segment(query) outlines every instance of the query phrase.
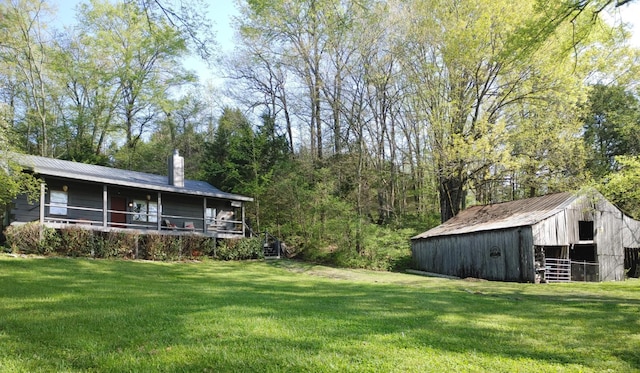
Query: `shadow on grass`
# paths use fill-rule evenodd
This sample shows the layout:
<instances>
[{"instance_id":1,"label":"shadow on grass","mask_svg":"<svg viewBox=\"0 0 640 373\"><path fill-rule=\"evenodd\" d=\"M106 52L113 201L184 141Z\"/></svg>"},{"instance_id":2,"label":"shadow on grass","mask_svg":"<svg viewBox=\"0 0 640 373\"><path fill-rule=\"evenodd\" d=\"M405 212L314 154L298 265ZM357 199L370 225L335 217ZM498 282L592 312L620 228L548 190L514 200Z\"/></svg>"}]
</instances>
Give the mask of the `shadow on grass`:
<instances>
[{"instance_id":1,"label":"shadow on grass","mask_svg":"<svg viewBox=\"0 0 640 373\"><path fill-rule=\"evenodd\" d=\"M571 288L421 279L414 285L343 280L303 275L313 267L279 268L258 262L163 263L56 259L30 260L0 260L0 299L0 344L8 347L0 351L0 367L12 365L23 371L93 370L108 371L422 371L447 369L509 371L527 361L534 369L555 367L571 370L629 369L640 366L639 323L640 295L610 296L610 292L590 294L587 286L576 295Z\"/></svg>"}]
</instances>

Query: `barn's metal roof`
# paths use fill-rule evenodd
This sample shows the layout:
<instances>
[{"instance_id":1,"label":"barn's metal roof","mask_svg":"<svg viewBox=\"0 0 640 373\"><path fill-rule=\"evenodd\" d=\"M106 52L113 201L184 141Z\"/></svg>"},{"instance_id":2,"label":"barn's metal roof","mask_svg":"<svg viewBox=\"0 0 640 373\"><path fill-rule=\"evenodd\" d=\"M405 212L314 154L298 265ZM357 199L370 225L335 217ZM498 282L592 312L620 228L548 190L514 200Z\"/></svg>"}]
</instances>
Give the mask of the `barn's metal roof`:
<instances>
[{"instance_id":1,"label":"barn's metal roof","mask_svg":"<svg viewBox=\"0 0 640 373\"><path fill-rule=\"evenodd\" d=\"M444 223L412 238L417 239L439 236L452 235L484 231L520 227L533 225L561 211L578 198L575 193L563 192L537 197L501 203L471 207L462 211L457 215Z\"/></svg>"},{"instance_id":2,"label":"barn's metal roof","mask_svg":"<svg viewBox=\"0 0 640 373\"><path fill-rule=\"evenodd\" d=\"M23 167L39 175L56 177L74 180L86 181L109 185L144 189L165 192L242 201L252 201L252 198L244 196L223 192L206 182L194 180L184 180L184 187L177 187L169 184L168 177L154 174L119 169L56 159L30 155L14 154L14 160Z\"/></svg>"}]
</instances>

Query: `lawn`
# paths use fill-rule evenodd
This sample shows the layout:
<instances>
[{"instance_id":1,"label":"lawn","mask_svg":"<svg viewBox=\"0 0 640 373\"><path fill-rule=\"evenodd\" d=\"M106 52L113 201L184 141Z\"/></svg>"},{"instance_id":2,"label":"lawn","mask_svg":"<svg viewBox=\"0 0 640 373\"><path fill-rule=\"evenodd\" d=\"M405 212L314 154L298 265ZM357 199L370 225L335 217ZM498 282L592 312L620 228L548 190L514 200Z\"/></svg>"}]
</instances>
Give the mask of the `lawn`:
<instances>
[{"instance_id":1,"label":"lawn","mask_svg":"<svg viewBox=\"0 0 640 373\"><path fill-rule=\"evenodd\" d=\"M288 261L160 263L156 262L42 258L18 258L0 254L0 372L168 371L173 372L567 372L640 371L640 280L598 284L519 284L431 278L405 274L336 269Z\"/></svg>"}]
</instances>

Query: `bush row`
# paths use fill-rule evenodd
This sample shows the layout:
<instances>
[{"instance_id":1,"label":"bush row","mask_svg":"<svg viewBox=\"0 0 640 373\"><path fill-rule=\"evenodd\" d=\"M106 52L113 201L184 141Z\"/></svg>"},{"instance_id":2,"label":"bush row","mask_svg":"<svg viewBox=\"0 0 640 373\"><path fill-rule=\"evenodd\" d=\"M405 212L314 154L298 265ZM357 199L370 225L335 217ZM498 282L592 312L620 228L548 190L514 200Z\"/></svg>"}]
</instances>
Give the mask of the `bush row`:
<instances>
[{"instance_id":1,"label":"bush row","mask_svg":"<svg viewBox=\"0 0 640 373\"><path fill-rule=\"evenodd\" d=\"M260 238L250 238L219 240L213 238L195 235L164 235L156 233L139 234L120 232L100 232L74 227L64 228L58 230L41 226L35 222L23 225L8 227L5 231L7 247L13 252L23 254L58 255L77 257L110 258L143 259L161 261L168 261L209 257L221 260L238 260L263 258L262 242Z\"/></svg>"}]
</instances>

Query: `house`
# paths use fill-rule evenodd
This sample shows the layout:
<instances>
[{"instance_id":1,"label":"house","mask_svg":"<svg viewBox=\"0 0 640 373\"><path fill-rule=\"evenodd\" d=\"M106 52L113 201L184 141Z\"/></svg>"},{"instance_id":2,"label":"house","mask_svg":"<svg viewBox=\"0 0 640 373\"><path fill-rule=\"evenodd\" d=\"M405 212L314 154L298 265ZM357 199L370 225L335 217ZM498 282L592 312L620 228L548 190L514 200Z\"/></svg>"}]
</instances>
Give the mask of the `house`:
<instances>
[{"instance_id":1,"label":"house","mask_svg":"<svg viewBox=\"0 0 640 373\"><path fill-rule=\"evenodd\" d=\"M25 196L19 196L12 205L4 224L20 224L36 221L45 226L56 228L79 226L94 230L107 231L119 230L144 232L157 231L167 234L200 234L217 238L243 237L246 233L244 204L253 200L249 197L223 192L206 182L184 179L184 158L176 151L169 158L168 176L131 171L29 155L15 154L13 159L28 172L32 172L42 180L39 200L34 203Z\"/></svg>"},{"instance_id":2,"label":"house","mask_svg":"<svg viewBox=\"0 0 640 373\"><path fill-rule=\"evenodd\" d=\"M412 254L418 270L459 277L473 277L491 280L525 282L584 281L600 281L623 280L627 270L629 275L637 277L638 253L640 246L640 222L627 216L596 191L578 194L565 192L527 199L468 208L446 222L411 239Z\"/></svg>"}]
</instances>

